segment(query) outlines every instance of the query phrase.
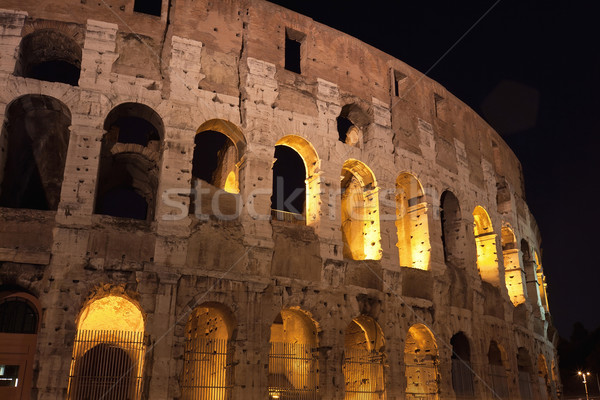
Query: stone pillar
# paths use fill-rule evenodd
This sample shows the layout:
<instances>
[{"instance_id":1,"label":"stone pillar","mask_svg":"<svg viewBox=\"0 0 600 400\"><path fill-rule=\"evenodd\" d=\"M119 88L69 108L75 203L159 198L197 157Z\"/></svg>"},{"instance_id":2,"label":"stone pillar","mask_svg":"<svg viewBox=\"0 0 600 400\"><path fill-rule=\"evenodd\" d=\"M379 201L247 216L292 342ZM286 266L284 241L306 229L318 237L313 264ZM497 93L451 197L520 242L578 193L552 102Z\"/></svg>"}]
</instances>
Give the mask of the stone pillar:
<instances>
[{"instance_id":1,"label":"stone pillar","mask_svg":"<svg viewBox=\"0 0 600 400\"><path fill-rule=\"evenodd\" d=\"M109 92L111 83L110 78L113 63L118 57L116 50L116 36L119 25L90 19L87 22L84 46L82 53L81 72L79 86L83 89L94 89Z\"/></svg>"},{"instance_id":2,"label":"stone pillar","mask_svg":"<svg viewBox=\"0 0 600 400\"><path fill-rule=\"evenodd\" d=\"M505 278L506 285L510 299L514 306L524 303L526 298L527 293L525 285L525 271L521 268L519 250L517 249L508 249L503 251Z\"/></svg>"},{"instance_id":3,"label":"stone pillar","mask_svg":"<svg viewBox=\"0 0 600 400\"><path fill-rule=\"evenodd\" d=\"M10 74L14 73L17 60L19 56L19 45L21 40L22 30L23 27L28 14L23 11L0 9L0 19L1 23L0 28L0 54L4 55L0 59L0 72Z\"/></svg>"}]
</instances>

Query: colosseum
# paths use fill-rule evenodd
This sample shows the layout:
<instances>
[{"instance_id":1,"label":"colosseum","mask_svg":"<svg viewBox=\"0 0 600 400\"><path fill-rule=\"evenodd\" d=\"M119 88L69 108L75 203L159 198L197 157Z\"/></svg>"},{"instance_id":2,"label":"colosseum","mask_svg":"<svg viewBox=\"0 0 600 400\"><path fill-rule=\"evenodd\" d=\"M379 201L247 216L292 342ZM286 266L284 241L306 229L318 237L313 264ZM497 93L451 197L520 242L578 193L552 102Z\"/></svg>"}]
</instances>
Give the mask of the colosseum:
<instances>
[{"instance_id":1,"label":"colosseum","mask_svg":"<svg viewBox=\"0 0 600 400\"><path fill-rule=\"evenodd\" d=\"M526 204L520 163L504 141L483 119L439 84L399 60L345 34L264 0L3 0L0 15L0 112L3 116L0 151L0 399L138 400L143 399L236 400L246 399L449 400L460 399L547 400L560 398L555 331L549 313L537 225Z\"/></svg>"}]
</instances>

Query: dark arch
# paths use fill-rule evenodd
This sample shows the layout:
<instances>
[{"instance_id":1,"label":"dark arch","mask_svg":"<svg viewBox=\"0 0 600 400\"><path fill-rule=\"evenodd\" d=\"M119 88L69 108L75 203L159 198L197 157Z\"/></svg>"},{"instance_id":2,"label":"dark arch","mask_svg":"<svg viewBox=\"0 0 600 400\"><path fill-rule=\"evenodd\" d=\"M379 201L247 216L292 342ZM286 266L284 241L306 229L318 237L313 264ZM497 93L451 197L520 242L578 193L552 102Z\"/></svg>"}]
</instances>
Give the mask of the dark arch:
<instances>
[{"instance_id":1,"label":"dark arch","mask_svg":"<svg viewBox=\"0 0 600 400\"><path fill-rule=\"evenodd\" d=\"M458 262L462 260L462 253L460 252L459 245L461 238L462 229L461 228L461 213L458 200L454 194L448 190L442 193L440 204L440 216L442 228L442 240L444 252L444 257L446 262Z\"/></svg>"},{"instance_id":2,"label":"dark arch","mask_svg":"<svg viewBox=\"0 0 600 400\"><path fill-rule=\"evenodd\" d=\"M275 210L288 212L296 214L305 214L305 208L306 188L305 181L307 174L303 158L296 150L286 145L276 145L274 156L276 160L273 165L273 187L271 199L271 208Z\"/></svg>"},{"instance_id":3,"label":"dark arch","mask_svg":"<svg viewBox=\"0 0 600 400\"><path fill-rule=\"evenodd\" d=\"M531 384L531 376L533 371L531 358L526 348L520 346L517 353L517 362L519 378L519 388L522 400L529 400L533 399L532 389Z\"/></svg>"},{"instance_id":4,"label":"dark arch","mask_svg":"<svg viewBox=\"0 0 600 400\"><path fill-rule=\"evenodd\" d=\"M36 309L27 300L21 297L16 296L14 297L10 297L0 300L0 333L7 333L33 334L37 333L38 317L39 319Z\"/></svg>"},{"instance_id":5,"label":"dark arch","mask_svg":"<svg viewBox=\"0 0 600 400\"><path fill-rule=\"evenodd\" d=\"M6 136L6 159L2 160L0 154L0 165L4 163L0 196L0 207L25 208L43 210L56 210L58 207L70 135L71 115L66 105L54 98L42 95L26 95L16 99L7 106L6 115L6 122L3 128Z\"/></svg>"},{"instance_id":6,"label":"dark arch","mask_svg":"<svg viewBox=\"0 0 600 400\"><path fill-rule=\"evenodd\" d=\"M470 347L469 342L466 336L463 332L459 332L452 337L450 342L452 347L452 383L454 391L457 396L471 397L474 395L473 374L470 359Z\"/></svg>"},{"instance_id":7,"label":"dark arch","mask_svg":"<svg viewBox=\"0 0 600 400\"><path fill-rule=\"evenodd\" d=\"M524 262L528 262L532 261L531 252L531 248L527 240L523 239L521 241L521 251L523 256L523 260Z\"/></svg>"},{"instance_id":8,"label":"dark arch","mask_svg":"<svg viewBox=\"0 0 600 400\"><path fill-rule=\"evenodd\" d=\"M138 137L143 138L147 136L148 141L155 140L159 141L163 139L164 135L164 125L160 116L153 109L146 105L139 103L127 102L118 105L111 110L107 116L104 123L104 129L109 132L112 129L118 128L117 135L118 139L114 142L127 143L136 143L133 141L125 141L121 140L121 135L125 138ZM136 126L135 123L141 123L141 126ZM121 132L121 130L127 130L127 132Z\"/></svg>"},{"instance_id":9,"label":"dark arch","mask_svg":"<svg viewBox=\"0 0 600 400\"><path fill-rule=\"evenodd\" d=\"M132 398L133 377L135 369L131 358L127 352L120 347L107 343L101 343L88 350L75 364L75 375L82 378L73 382L72 393L71 399L76 400L99 400L104 398L108 398L118 400L127 400Z\"/></svg>"},{"instance_id":10,"label":"dark arch","mask_svg":"<svg viewBox=\"0 0 600 400\"><path fill-rule=\"evenodd\" d=\"M53 29L40 29L24 37L21 41L19 52L19 56L16 66L15 74L28 78L32 78L52 82L59 82L68 84L77 87L80 75L82 51L80 47L73 39L58 31Z\"/></svg>"},{"instance_id":11,"label":"dark arch","mask_svg":"<svg viewBox=\"0 0 600 400\"><path fill-rule=\"evenodd\" d=\"M500 399L508 399L509 397L507 377L507 371L504 365L505 361L505 354L503 350L493 339L490 343L488 351L488 362L490 367L492 378L491 385L494 392Z\"/></svg>"},{"instance_id":12,"label":"dark arch","mask_svg":"<svg viewBox=\"0 0 600 400\"><path fill-rule=\"evenodd\" d=\"M358 147L362 141L362 131L370 122L370 116L365 112L356 103L351 103L343 106L339 115L336 120L337 122L338 138L341 142Z\"/></svg>"},{"instance_id":13,"label":"dark arch","mask_svg":"<svg viewBox=\"0 0 600 400\"><path fill-rule=\"evenodd\" d=\"M162 120L158 114L148 106L138 103L123 103L114 108L107 116L104 125L106 133L103 137L96 194L95 213L117 217L145 220L152 220L156 201L156 193L158 186L158 162L161 156L164 127Z\"/></svg>"}]
</instances>

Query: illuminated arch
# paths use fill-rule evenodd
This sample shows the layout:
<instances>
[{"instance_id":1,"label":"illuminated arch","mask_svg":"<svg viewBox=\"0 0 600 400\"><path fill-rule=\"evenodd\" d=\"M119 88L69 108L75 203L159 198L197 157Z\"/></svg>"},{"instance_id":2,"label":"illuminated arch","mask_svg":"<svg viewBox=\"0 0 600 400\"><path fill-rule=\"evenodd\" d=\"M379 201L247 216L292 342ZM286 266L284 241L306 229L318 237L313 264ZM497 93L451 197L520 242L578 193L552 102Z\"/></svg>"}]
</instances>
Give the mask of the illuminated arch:
<instances>
[{"instance_id":1,"label":"illuminated arch","mask_svg":"<svg viewBox=\"0 0 600 400\"><path fill-rule=\"evenodd\" d=\"M345 346L343 370L345 381L345 400L364 399L372 400L385 398L385 373L384 369L385 361L385 339L380 326L373 318L362 315L353 320L346 329L344 341Z\"/></svg>"},{"instance_id":2,"label":"illuminated arch","mask_svg":"<svg viewBox=\"0 0 600 400\"><path fill-rule=\"evenodd\" d=\"M501 227L501 240L503 256L503 260L505 273L505 282L511 302L516 306L526 301L526 281L524 269L521 264L516 237L511 227L507 223Z\"/></svg>"},{"instance_id":3,"label":"illuminated arch","mask_svg":"<svg viewBox=\"0 0 600 400\"><path fill-rule=\"evenodd\" d=\"M437 345L434 336L429 328L423 324L415 324L409 328L405 344L404 356L406 383L406 400L414 400L426 398L433 400L438 400L439 384L440 379L438 373L439 355Z\"/></svg>"},{"instance_id":4,"label":"illuminated arch","mask_svg":"<svg viewBox=\"0 0 600 400\"><path fill-rule=\"evenodd\" d=\"M212 119L202 124L198 129L194 140L195 144L192 164L192 174L194 178L204 181L218 188L230 193L239 193L239 170L242 156L244 155L247 143L242 131L234 124L228 121L220 119ZM193 181L194 187L199 182Z\"/></svg>"},{"instance_id":5,"label":"illuminated arch","mask_svg":"<svg viewBox=\"0 0 600 400\"><path fill-rule=\"evenodd\" d=\"M6 121L3 127L3 133L0 137L0 148L5 148L0 153L0 207L23 208L43 210L57 210L60 198L70 136L71 114L67 106L57 99L43 95L32 94L22 96L12 101L6 108Z\"/></svg>"},{"instance_id":6,"label":"illuminated arch","mask_svg":"<svg viewBox=\"0 0 600 400\"><path fill-rule=\"evenodd\" d=\"M68 399L79 400L97 397L108 390L112 391L111 398L120 399L141 399L142 377L145 350L144 339L144 318L140 307L124 296L110 295L89 301L79 315L77 323L77 332L74 343L68 392ZM113 384L119 382L118 386Z\"/></svg>"},{"instance_id":7,"label":"illuminated arch","mask_svg":"<svg viewBox=\"0 0 600 400\"><path fill-rule=\"evenodd\" d=\"M288 398L316 398L318 391L318 355L317 326L308 314L297 308L282 309L271 326L270 335L269 374L269 399Z\"/></svg>"},{"instance_id":8,"label":"illuminated arch","mask_svg":"<svg viewBox=\"0 0 600 400\"><path fill-rule=\"evenodd\" d=\"M275 146L276 159L273 165L273 194L271 200L271 206L274 218L281 220L293 219L306 221L306 225L311 226L319 221L319 197L320 189L319 174L320 162L317 152L311 143L302 137L295 135L287 135L278 140ZM305 191L294 204L295 211L291 211L285 208L287 194L295 190ZM292 166L293 171L281 166L293 156L295 152L303 164ZM293 184L295 180L300 179L303 172L305 182ZM285 151L282 147L293 150L293 152ZM293 174L300 174L299 178L295 178ZM276 158L280 155L287 160ZM290 212L295 215L290 216L285 214ZM301 171L303 165L305 171ZM288 185L293 186L286 186L286 180Z\"/></svg>"},{"instance_id":9,"label":"illuminated arch","mask_svg":"<svg viewBox=\"0 0 600 400\"><path fill-rule=\"evenodd\" d=\"M547 286L546 277L544 273L540 258L537 251L534 251L534 260L536 267L536 273L539 292L540 299L544 312L548 313L549 311L548 301Z\"/></svg>"},{"instance_id":10,"label":"illuminated arch","mask_svg":"<svg viewBox=\"0 0 600 400\"><path fill-rule=\"evenodd\" d=\"M164 133L164 126L161 118L154 110L142 103L121 103L111 110L107 116L104 123L105 134L102 143L95 203L95 213L117 217L145 220L153 220L157 194L159 172L158 168L162 152Z\"/></svg>"},{"instance_id":11,"label":"illuminated arch","mask_svg":"<svg viewBox=\"0 0 600 400\"><path fill-rule=\"evenodd\" d=\"M491 381L491 388L498 397L502 399L509 399L507 367L507 360L506 353L503 347L499 345L496 341L492 340L490 343L488 351L488 363L490 368L492 380Z\"/></svg>"},{"instance_id":12,"label":"illuminated arch","mask_svg":"<svg viewBox=\"0 0 600 400\"><path fill-rule=\"evenodd\" d=\"M349 158L344 164L341 173L341 187L342 193L341 200L342 232L344 248L343 253L346 258L357 260L378 260L382 257L380 230L378 193L377 183L374 175L370 168L360 161Z\"/></svg>"},{"instance_id":13,"label":"illuminated arch","mask_svg":"<svg viewBox=\"0 0 600 400\"><path fill-rule=\"evenodd\" d=\"M398 241L397 245L399 252L400 266L409 267L425 270L429 269L431 249L429 234L428 209L427 204L424 200L424 194L422 186L418 179L409 173L401 173L396 180L396 224Z\"/></svg>"},{"instance_id":14,"label":"illuminated arch","mask_svg":"<svg viewBox=\"0 0 600 400\"><path fill-rule=\"evenodd\" d=\"M191 400L226 400L231 398L231 392L233 384L233 356L231 340L234 334L237 324L234 317L229 308L220 303L208 302L197 307L191 312L185 327L184 362L181 380L182 394L182 399Z\"/></svg>"},{"instance_id":15,"label":"illuminated arch","mask_svg":"<svg viewBox=\"0 0 600 400\"><path fill-rule=\"evenodd\" d=\"M500 280L498 264L496 237L489 215L485 209L480 206L476 206L473 212L474 224L474 234L476 247L477 261L477 266L482 280L491 284L497 287L500 285Z\"/></svg>"}]
</instances>

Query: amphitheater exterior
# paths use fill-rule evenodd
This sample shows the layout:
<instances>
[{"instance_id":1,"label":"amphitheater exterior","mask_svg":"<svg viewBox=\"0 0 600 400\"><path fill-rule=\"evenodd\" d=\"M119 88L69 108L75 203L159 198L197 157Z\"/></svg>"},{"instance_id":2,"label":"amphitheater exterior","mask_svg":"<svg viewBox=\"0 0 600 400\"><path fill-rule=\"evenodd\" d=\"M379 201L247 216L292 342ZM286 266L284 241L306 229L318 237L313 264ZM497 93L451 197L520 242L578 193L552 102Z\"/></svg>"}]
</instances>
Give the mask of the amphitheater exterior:
<instances>
[{"instance_id":1,"label":"amphitheater exterior","mask_svg":"<svg viewBox=\"0 0 600 400\"><path fill-rule=\"evenodd\" d=\"M472 110L437 83L406 64L354 38L264 0L100 0L3 0L0 16L0 109L4 119L0 136L0 399L346 399L351 400L560 399L555 332L548 306L539 230L526 204L521 164L499 135Z\"/></svg>"}]
</instances>

